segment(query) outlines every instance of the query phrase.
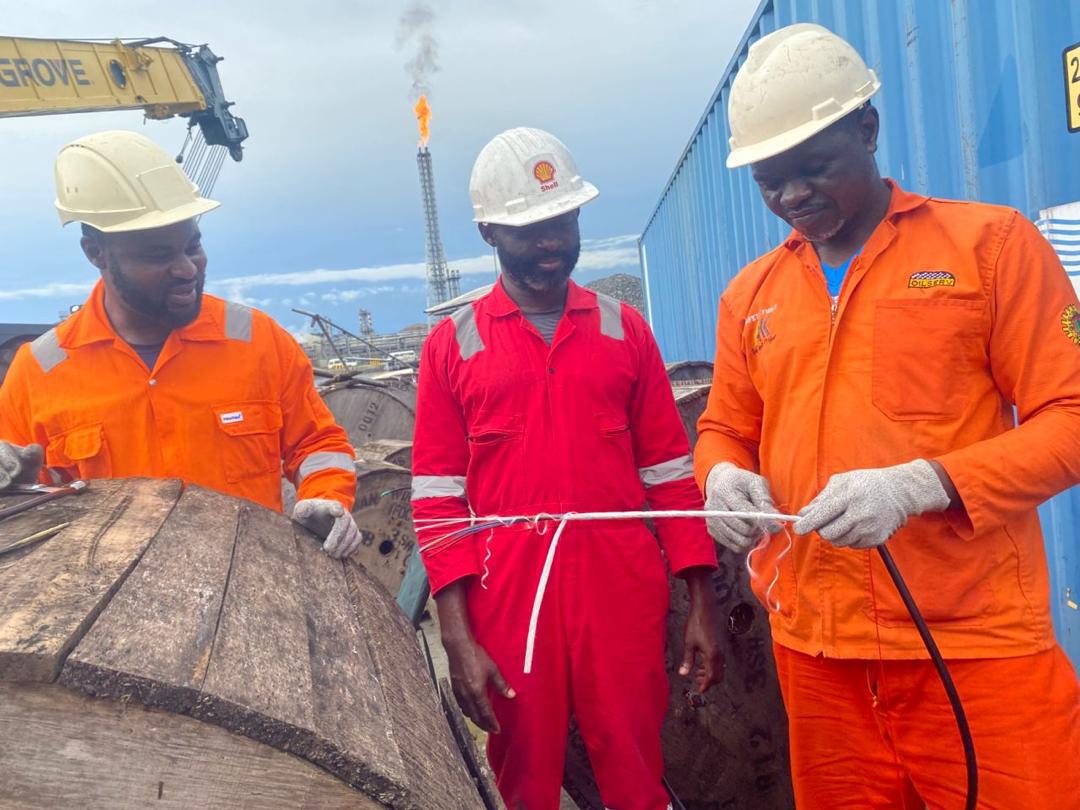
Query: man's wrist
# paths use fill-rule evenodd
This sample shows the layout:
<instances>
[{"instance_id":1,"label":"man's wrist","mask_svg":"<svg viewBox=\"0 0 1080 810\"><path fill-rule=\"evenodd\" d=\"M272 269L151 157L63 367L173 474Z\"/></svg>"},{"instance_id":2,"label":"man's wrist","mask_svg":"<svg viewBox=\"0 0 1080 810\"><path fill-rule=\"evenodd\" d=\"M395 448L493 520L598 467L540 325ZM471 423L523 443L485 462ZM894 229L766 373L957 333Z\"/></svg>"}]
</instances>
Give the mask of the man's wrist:
<instances>
[{"instance_id":1,"label":"man's wrist","mask_svg":"<svg viewBox=\"0 0 1080 810\"><path fill-rule=\"evenodd\" d=\"M441 643L445 649L459 649L471 646L476 642L468 630L462 632L443 632L441 635Z\"/></svg>"},{"instance_id":2,"label":"man's wrist","mask_svg":"<svg viewBox=\"0 0 1080 810\"><path fill-rule=\"evenodd\" d=\"M713 569L702 566L696 566L679 572L678 577L686 582L690 599L694 599L713 593L712 578Z\"/></svg>"},{"instance_id":3,"label":"man's wrist","mask_svg":"<svg viewBox=\"0 0 1080 810\"><path fill-rule=\"evenodd\" d=\"M884 474L892 477L892 486L906 517L930 513L943 512L950 508L952 500L933 462L922 458L918 458L909 462L886 469Z\"/></svg>"},{"instance_id":4,"label":"man's wrist","mask_svg":"<svg viewBox=\"0 0 1080 810\"><path fill-rule=\"evenodd\" d=\"M929 464L937 476L949 500L948 509L956 508L961 505L961 500L957 489L951 478L941 463L935 460L930 460Z\"/></svg>"},{"instance_id":5,"label":"man's wrist","mask_svg":"<svg viewBox=\"0 0 1080 810\"><path fill-rule=\"evenodd\" d=\"M444 647L457 647L473 643L473 638L468 618L466 594L466 577L447 584L435 597L438 612L441 641Z\"/></svg>"},{"instance_id":6,"label":"man's wrist","mask_svg":"<svg viewBox=\"0 0 1080 810\"><path fill-rule=\"evenodd\" d=\"M713 465L706 477L705 486L705 492L708 493L712 486L714 481L724 474L728 468L733 468L736 466L728 461L720 461Z\"/></svg>"}]
</instances>

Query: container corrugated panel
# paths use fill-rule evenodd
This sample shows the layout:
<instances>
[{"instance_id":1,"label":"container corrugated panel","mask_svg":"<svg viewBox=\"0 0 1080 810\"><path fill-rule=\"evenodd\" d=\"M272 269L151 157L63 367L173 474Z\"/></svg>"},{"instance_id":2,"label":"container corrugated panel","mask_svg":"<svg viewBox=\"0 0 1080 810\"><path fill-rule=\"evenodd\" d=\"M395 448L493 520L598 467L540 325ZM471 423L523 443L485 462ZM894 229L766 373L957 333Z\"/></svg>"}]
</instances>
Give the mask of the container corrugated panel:
<instances>
[{"instance_id":1,"label":"container corrugated panel","mask_svg":"<svg viewBox=\"0 0 1080 810\"><path fill-rule=\"evenodd\" d=\"M1080 282L1080 204L1080 150L1080 132L1069 133L1067 96L1070 76L1065 51L1080 41L1080 4L1074 0L892 0L766 0L761 4L646 226L639 243L649 317L667 361L712 358L718 296L742 266L782 242L788 228L765 208L747 167L730 172L724 165L729 149L726 110L731 81L750 44L778 28L797 22L816 22L836 31L859 50L884 85L873 101L882 114L878 158L882 171L909 189L939 197L969 199L1014 206L1040 225L1061 255L1076 284ZM1074 489L1052 500L1040 510L1046 535L1058 635L1074 663L1080 665L1080 490Z\"/></svg>"}]
</instances>

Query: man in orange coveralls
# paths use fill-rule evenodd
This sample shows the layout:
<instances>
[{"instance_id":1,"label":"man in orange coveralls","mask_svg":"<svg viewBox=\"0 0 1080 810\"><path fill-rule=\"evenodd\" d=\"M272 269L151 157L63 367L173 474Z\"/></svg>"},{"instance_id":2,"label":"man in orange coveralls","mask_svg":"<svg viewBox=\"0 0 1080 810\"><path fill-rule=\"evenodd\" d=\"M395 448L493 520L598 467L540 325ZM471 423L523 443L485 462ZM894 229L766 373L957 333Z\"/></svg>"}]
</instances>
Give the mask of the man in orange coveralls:
<instances>
[{"instance_id":1,"label":"man in orange coveralls","mask_svg":"<svg viewBox=\"0 0 1080 810\"><path fill-rule=\"evenodd\" d=\"M201 196L170 156L141 134L114 130L87 136L64 147L56 161L57 207L62 223L82 222L82 250L102 276L81 310L18 351L0 393L0 489L23 482L135 476L174 477L281 510L281 468L299 490L293 517L324 539L324 549L334 557L346 556L358 547L361 537L350 513L355 493L354 451L315 389L310 363L293 338L264 313L202 293L207 260L196 218L219 205Z\"/></svg>"},{"instance_id":2,"label":"man in orange coveralls","mask_svg":"<svg viewBox=\"0 0 1080 810\"><path fill-rule=\"evenodd\" d=\"M663 660L668 587L662 548L673 573L687 580L691 600L681 672L688 676L698 655L697 686L702 692L721 676L710 571L716 567L715 549L700 518L656 520L660 545L641 520L568 523L557 542L554 525L497 527L455 541L445 536L466 524L436 527L423 521L497 515L640 510L647 500L653 509L701 509L687 440L655 340L639 312L569 281L580 251L578 209L599 193L581 178L565 145L545 131L518 127L498 135L479 153L469 189L482 237L497 249L503 274L491 293L439 323L425 343L420 370L413 462L413 512L439 616L455 694L463 711L491 734L487 751L502 796L511 810L550 810L558 807L570 714L576 716L605 805L620 810L664 810L670 803L662 784L661 726L669 689Z\"/></svg>"},{"instance_id":3,"label":"man in orange coveralls","mask_svg":"<svg viewBox=\"0 0 1080 810\"><path fill-rule=\"evenodd\" d=\"M777 666L790 722L792 769L799 808L964 806L965 758L946 696L915 628L873 547L886 541L950 668L969 720L979 767L980 808L1080 808L1080 694L1075 673L1054 639L1049 608L1048 576L1036 505L1080 480L1080 309L1056 255L1030 222L1013 209L913 195L879 176L874 156L879 118L869 100L880 84L850 45L818 25L793 25L755 42L731 87L729 168L749 164L768 208L795 229L782 245L742 269L720 300L714 385L700 424L694 471L712 509L799 512L793 547L775 532L752 560L759 583L771 583L779 559L779 581L768 597L780 605L772 617ZM764 521L715 520L709 528L729 549L744 550L779 528Z\"/></svg>"}]
</instances>

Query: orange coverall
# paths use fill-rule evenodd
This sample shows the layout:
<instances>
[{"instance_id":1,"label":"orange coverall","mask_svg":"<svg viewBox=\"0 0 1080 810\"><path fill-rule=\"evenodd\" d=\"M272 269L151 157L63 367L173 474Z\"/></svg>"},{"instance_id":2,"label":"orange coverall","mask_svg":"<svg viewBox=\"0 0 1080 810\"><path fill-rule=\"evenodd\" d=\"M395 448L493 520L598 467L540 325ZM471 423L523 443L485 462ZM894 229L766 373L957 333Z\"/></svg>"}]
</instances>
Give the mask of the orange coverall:
<instances>
[{"instance_id":1,"label":"orange coverall","mask_svg":"<svg viewBox=\"0 0 1080 810\"><path fill-rule=\"evenodd\" d=\"M265 314L206 294L197 320L170 333L153 369L148 369L135 351L113 330L104 309L104 287L100 281L81 310L17 352L0 392L0 439L21 445L39 443L45 448L45 465L66 478L173 477L281 510L281 471L298 486L298 498L331 498L351 509L355 494L354 454L347 437L315 390L310 363L293 338ZM41 481L50 482L45 469Z\"/></svg>"},{"instance_id":2,"label":"orange coverall","mask_svg":"<svg viewBox=\"0 0 1080 810\"><path fill-rule=\"evenodd\" d=\"M1080 312L1073 289L1052 249L1030 222L1014 210L982 204L939 200L904 192L893 183L890 209L852 264L834 309L816 252L798 233L742 270L720 299L714 385L699 425L694 470L701 486L714 465L725 460L765 476L780 510L791 514L812 501L834 473L899 464L916 458L937 459L952 478L965 508L912 518L888 544L946 659L998 659L1027 656L1030 667L1052 658L1038 655L1055 648L1044 546L1035 506L1080 481ZM837 548L815 536L799 538L779 564L779 612L772 615L773 639L780 646L827 667L825 658L926 659L922 642L876 553ZM1068 723L1076 721L1078 700L1075 675L1038 681L1057 685L1056 695L1029 692L1025 682L994 680L994 667L983 667L983 687L1013 709L1011 756L979 765L1009 773L1031 768L1020 743L1038 707L1047 699L1072 708L1050 723L1064 763L1080 754ZM814 721L800 722L805 705L793 706L790 682L786 687L794 757L811 740L848 739L864 709L809 711ZM780 534L753 561L768 584L786 540ZM809 770L820 781L833 766L853 779L861 763L840 756ZM1004 792L992 806L1028 807L1039 794ZM940 732L911 724L905 733L920 735L917 744L941 746ZM962 759L956 742L956 760L938 761L963 786ZM811 801L795 770L800 806L825 806ZM904 713L921 712L925 695L903 705ZM928 693L944 696L939 685L927 678ZM1080 769L1072 768L1074 789L1080 793ZM975 704L972 727L984 726ZM778 650L782 682L787 655Z\"/></svg>"}]
</instances>

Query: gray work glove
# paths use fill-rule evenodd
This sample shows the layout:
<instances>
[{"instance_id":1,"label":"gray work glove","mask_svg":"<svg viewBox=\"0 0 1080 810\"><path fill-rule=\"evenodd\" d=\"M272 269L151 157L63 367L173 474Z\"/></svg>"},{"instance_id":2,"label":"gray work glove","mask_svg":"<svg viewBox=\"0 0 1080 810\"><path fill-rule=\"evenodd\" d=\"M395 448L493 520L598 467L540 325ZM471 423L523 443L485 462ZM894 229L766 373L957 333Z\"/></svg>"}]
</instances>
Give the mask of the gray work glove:
<instances>
[{"instance_id":1,"label":"gray work glove","mask_svg":"<svg viewBox=\"0 0 1080 810\"><path fill-rule=\"evenodd\" d=\"M14 484L35 484L43 462L43 450L41 445L35 444L20 446L0 440L0 490L5 489Z\"/></svg>"},{"instance_id":2,"label":"gray work glove","mask_svg":"<svg viewBox=\"0 0 1080 810\"><path fill-rule=\"evenodd\" d=\"M740 468L729 462L723 462L714 466L708 476L705 489L706 501L705 509L711 511L776 512L767 480L761 476ZM745 552L758 542L763 536L777 532L781 527L773 521L715 517L706 519L709 534L720 544L737 553Z\"/></svg>"},{"instance_id":3,"label":"gray work glove","mask_svg":"<svg viewBox=\"0 0 1080 810\"><path fill-rule=\"evenodd\" d=\"M293 509L292 518L324 540L322 548L334 559L341 559L349 555L358 548L361 542L361 534L352 516L340 502L330 499L312 498L298 501Z\"/></svg>"},{"instance_id":4,"label":"gray work glove","mask_svg":"<svg viewBox=\"0 0 1080 810\"><path fill-rule=\"evenodd\" d=\"M950 499L935 471L928 461L920 459L908 463L886 468L864 469L833 475L823 490L799 512L800 518L792 527L796 534L803 535L815 532L835 546L868 549L884 543L913 516L928 512L941 512L949 507Z\"/></svg>"}]
</instances>

